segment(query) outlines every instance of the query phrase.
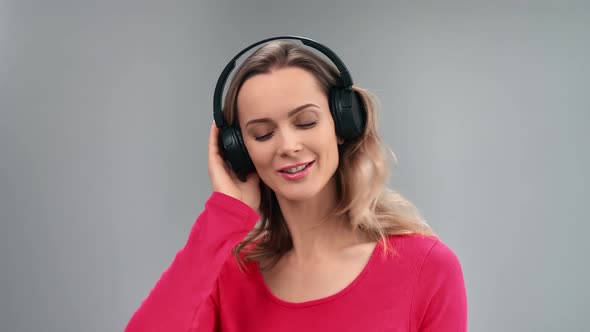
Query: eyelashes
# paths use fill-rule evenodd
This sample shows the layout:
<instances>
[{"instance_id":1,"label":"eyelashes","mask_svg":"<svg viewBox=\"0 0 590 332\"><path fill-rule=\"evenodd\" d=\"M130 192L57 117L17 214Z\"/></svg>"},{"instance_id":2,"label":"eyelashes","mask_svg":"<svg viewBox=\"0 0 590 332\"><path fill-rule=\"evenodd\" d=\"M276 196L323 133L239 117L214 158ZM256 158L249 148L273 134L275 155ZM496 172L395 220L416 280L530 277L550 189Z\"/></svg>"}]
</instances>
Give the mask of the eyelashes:
<instances>
[{"instance_id":1,"label":"eyelashes","mask_svg":"<svg viewBox=\"0 0 590 332\"><path fill-rule=\"evenodd\" d=\"M257 141L264 141L268 139L272 136L272 132L261 136L256 136L255 139Z\"/></svg>"},{"instance_id":2,"label":"eyelashes","mask_svg":"<svg viewBox=\"0 0 590 332\"><path fill-rule=\"evenodd\" d=\"M255 140L258 141L265 141L271 138L274 133L274 131L260 136L255 136ZM296 127L303 129L309 129L314 127L317 123L318 122L308 122L310 123L305 123L296 125Z\"/></svg>"}]
</instances>

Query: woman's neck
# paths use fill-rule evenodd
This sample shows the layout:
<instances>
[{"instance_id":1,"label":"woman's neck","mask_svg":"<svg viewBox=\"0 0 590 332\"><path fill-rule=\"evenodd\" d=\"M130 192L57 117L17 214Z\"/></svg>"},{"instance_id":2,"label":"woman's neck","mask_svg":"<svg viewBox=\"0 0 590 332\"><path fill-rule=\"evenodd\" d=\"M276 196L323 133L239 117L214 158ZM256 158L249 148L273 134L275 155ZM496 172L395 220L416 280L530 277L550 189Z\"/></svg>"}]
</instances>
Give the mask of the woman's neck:
<instances>
[{"instance_id":1,"label":"woman's neck","mask_svg":"<svg viewBox=\"0 0 590 332\"><path fill-rule=\"evenodd\" d=\"M335 179L332 179L320 193L314 198L304 202L295 202L282 199L277 197L282 213L291 235L293 243L293 248L289 254L292 259L300 263L316 260L328 257L351 245L359 243L357 234L346 216L329 216L338 203Z\"/></svg>"}]
</instances>

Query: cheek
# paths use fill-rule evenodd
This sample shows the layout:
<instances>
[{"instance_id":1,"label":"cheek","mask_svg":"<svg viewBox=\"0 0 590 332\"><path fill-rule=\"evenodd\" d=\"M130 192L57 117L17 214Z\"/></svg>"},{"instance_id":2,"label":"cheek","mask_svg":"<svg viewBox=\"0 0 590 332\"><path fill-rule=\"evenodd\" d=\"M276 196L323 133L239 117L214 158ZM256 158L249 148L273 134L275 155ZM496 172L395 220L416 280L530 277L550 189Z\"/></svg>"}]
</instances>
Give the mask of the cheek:
<instances>
[{"instance_id":1,"label":"cheek","mask_svg":"<svg viewBox=\"0 0 590 332\"><path fill-rule=\"evenodd\" d=\"M329 147L327 147L327 151L329 151L329 156L331 164L333 164L334 168L338 167L339 162L339 158L338 141L335 137L334 139L330 141Z\"/></svg>"},{"instance_id":2,"label":"cheek","mask_svg":"<svg viewBox=\"0 0 590 332\"><path fill-rule=\"evenodd\" d=\"M337 168L339 163L339 158L338 145L336 144L334 144L330 146L330 155L329 157L334 168Z\"/></svg>"},{"instance_id":3,"label":"cheek","mask_svg":"<svg viewBox=\"0 0 590 332\"><path fill-rule=\"evenodd\" d=\"M263 145L257 144L246 144L246 148L248 149L249 156L257 169L260 170L264 169L268 167L272 164L272 155L271 153L272 149L268 143Z\"/></svg>"}]
</instances>

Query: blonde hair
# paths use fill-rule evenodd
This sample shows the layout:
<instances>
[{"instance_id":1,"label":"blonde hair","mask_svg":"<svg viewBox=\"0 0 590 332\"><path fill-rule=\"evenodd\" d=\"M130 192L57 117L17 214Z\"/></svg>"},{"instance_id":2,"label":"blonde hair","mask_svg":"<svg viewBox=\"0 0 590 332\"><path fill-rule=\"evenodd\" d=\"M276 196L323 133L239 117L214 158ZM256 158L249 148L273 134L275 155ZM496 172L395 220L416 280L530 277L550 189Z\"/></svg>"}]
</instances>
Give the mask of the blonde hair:
<instances>
[{"instance_id":1,"label":"blonde hair","mask_svg":"<svg viewBox=\"0 0 590 332\"><path fill-rule=\"evenodd\" d=\"M383 144L378 135L376 114L379 108L377 98L367 90L354 86L352 87L361 97L367 114L366 127L360 139L339 146L339 164L336 172L338 203L332 214L346 217L356 230L369 239L375 241L381 240L387 251L387 235L414 234L434 235L433 231L423 219L413 204L397 192L387 189L385 185L389 178L386 151L390 152L396 162L395 156L392 151ZM237 97L241 87L246 80L255 75L286 67L299 67L312 74L327 95L331 86L341 86L337 69L310 50L295 43L284 41L273 41L261 47L246 59L237 70L231 81L225 98L223 114L228 125L238 121ZM260 222L241 243L234 248L233 253L242 267L244 260L269 263L265 267L274 265L293 245L292 240L274 191L260 180L261 199L260 210Z\"/></svg>"}]
</instances>

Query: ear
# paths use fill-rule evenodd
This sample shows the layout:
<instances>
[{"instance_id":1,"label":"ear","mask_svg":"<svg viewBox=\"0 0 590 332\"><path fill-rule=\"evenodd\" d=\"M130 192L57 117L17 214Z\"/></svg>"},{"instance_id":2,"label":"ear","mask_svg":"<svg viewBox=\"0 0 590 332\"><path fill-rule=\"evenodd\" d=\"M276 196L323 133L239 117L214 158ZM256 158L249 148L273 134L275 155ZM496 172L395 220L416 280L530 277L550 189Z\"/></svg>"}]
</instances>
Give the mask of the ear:
<instances>
[{"instance_id":1,"label":"ear","mask_svg":"<svg viewBox=\"0 0 590 332\"><path fill-rule=\"evenodd\" d=\"M338 145L342 145L344 142L344 141L341 137L337 136L337 141Z\"/></svg>"}]
</instances>

